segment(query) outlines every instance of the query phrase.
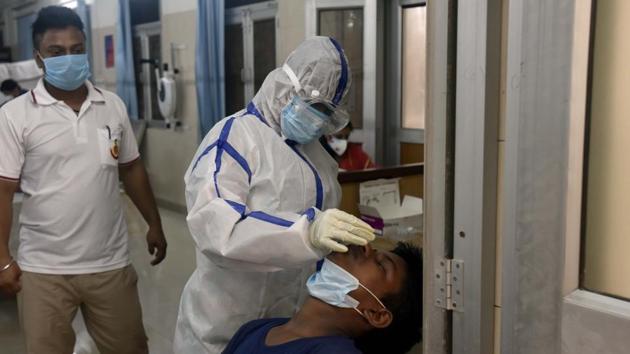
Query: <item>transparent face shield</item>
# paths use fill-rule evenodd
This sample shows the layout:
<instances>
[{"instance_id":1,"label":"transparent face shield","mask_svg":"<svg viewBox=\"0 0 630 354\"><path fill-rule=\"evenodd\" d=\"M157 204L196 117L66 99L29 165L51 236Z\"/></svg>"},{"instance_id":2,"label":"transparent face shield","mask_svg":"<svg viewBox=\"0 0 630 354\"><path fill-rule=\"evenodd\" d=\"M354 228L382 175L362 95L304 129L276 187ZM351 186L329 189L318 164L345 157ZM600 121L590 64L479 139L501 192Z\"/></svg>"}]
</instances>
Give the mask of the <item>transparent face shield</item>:
<instances>
[{"instance_id":1,"label":"transparent face shield","mask_svg":"<svg viewBox=\"0 0 630 354\"><path fill-rule=\"evenodd\" d=\"M285 63L282 68L291 81L297 94L293 98L289 106L290 109L295 110L295 113L304 119L304 123L317 127L323 136L335 133L344 128L348 123L350 118L347 111L320 97L320 92L316 90L312 91L310 97L301 97L300 94L302 88L297 77L291 68Z\"/></svg>"}]
</instances>

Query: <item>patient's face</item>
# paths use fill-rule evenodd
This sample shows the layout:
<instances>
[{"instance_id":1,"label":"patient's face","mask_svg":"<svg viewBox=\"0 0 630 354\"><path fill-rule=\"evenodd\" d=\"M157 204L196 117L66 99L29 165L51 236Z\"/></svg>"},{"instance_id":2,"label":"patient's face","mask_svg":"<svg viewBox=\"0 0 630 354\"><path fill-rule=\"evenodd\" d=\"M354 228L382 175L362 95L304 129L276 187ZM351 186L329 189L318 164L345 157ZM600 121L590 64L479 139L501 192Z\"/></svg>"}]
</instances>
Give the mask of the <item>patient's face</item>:
<instances>
[{"instance_id":1,"label":"patient's face","mask_svg":"<svg viewBox=\"0 0 630 354\"><path fill-rule=\"evenodd\" d=\"M401 289L406 276L406 264L402 258L395 254L390 252L374 250L369 245L364 247L350 246L348 253L334 253L328 256L329 259L355 276L363 285L369 289L380 299L398 293ZM366 301L374 301L372 297L364 290L360 288L350 293L354 298L363 304Z\"/></svg>"}]
</instances>

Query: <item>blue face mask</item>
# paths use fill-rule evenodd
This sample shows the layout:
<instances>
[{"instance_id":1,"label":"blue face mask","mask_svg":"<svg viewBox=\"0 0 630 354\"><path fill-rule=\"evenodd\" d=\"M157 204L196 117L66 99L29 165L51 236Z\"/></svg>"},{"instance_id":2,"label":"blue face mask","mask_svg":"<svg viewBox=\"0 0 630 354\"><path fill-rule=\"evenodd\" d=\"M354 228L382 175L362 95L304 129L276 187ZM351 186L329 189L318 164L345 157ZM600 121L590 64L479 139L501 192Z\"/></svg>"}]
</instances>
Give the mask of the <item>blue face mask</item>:
<instances>
[{"instance_id":1,"label":"blue face mask","mask_svg":"<svg viewBox=\"0 0 630 354\"><path fill-rule=\"evenodd\" d=\"M55 87L65 91L72 91L78 89L89 78L90 74L89 64L87 54L75 54L73 55L66 55L46 58L42 58L45 68L45 80L50 84Z\"/></svg>"},{"instance_id":2,"label":"blue face mask","mask_svg":"<svg viewBox=\"0 0 630 354\"><path fill-rule=\"evenodd\" d=\"M360 283L359 280L346 270L326 258L323 262L321 269L310 277L307 282L307 288L310 295L330 305L343 308L351 308L358 312L361 316L364 316L362 312L357 309L359 302L348 294L361 287L365 290L385 309L387 309L385 305L367 288Z\"/></svg>"},{"instance_id":3,"label":"blue face mask","mask_svg":"<svg viewBox=\"0 0 630 354\"><path fill-rule=\"evenodd\" d=\"M307 106L302 102L298 96L294 97L281 112L281 130L285 137L300 144L307 144L317 139L323 135L323 128L329 118L325 114Z\"/></svg>"}]
</instances>

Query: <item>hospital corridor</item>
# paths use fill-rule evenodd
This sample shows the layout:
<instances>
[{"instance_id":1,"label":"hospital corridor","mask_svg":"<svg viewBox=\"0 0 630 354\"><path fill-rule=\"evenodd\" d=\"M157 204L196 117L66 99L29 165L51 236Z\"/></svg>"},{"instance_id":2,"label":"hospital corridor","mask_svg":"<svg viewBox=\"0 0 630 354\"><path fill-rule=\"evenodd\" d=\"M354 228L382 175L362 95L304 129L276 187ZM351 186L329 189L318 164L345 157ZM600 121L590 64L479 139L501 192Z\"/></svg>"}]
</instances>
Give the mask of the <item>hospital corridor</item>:
<instances>
[{"instance_id":1,"label":"hospital corridor","mask_svg":"<svg viewBox=\"0 0 630 354\"><path fill-rule=\"evenodd\" d=\"M630 354L630 160L630 69L630 0L0 0L0 354Z\"/></svg>"}]
</instances>

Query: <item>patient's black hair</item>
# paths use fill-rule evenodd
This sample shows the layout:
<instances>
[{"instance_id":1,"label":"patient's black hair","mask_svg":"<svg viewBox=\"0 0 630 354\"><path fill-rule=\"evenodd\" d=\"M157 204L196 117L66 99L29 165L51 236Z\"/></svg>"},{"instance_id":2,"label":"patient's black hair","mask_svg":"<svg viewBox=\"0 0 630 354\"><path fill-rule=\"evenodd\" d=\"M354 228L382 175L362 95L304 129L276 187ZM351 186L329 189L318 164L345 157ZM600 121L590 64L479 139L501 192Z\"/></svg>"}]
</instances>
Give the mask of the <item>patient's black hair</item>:
<instances>
[{"instance_id":1,"label":"patient's black hair","mask_svg":"<svg viewBox=\"0 0 630 354\"><path fill-rule=\"evenodd\" d=\"M64 29L68 27L74 27L80 30L85 38L84 25L77 13L71 9L61 6L47 6L40 10L35 21L32 25L32 36L33 48L39 51L39 47L42 38L45 32L50 29Z\"/></svg>"},{"instance_id":2,"label":"patient's black hair","mask_svg":"<svg viewBox=\"0 0 630 354\"><path fill-rule=\"evenodd\" d=\"M365 354L405 354L417 343L421 340L422 328L422 254L420 249L407 243L399 242L397 246L392 252L401 257L406 263L406 274L403 287L398 294L389 296L382 301L393 314L393 321L389 326L383 329L375 329L356 339L354 344Z\"/></svg>"}]
</instances>

